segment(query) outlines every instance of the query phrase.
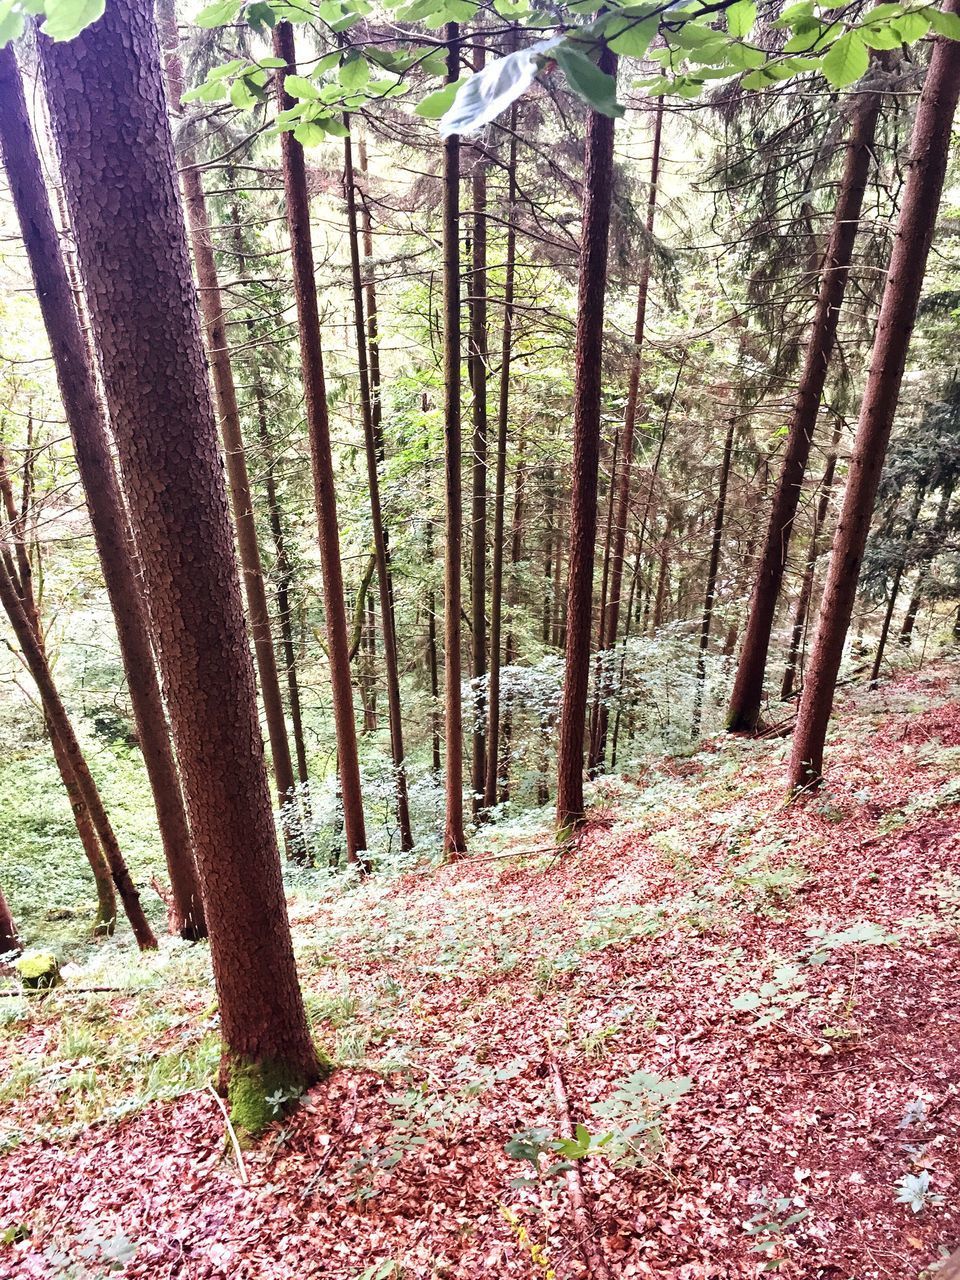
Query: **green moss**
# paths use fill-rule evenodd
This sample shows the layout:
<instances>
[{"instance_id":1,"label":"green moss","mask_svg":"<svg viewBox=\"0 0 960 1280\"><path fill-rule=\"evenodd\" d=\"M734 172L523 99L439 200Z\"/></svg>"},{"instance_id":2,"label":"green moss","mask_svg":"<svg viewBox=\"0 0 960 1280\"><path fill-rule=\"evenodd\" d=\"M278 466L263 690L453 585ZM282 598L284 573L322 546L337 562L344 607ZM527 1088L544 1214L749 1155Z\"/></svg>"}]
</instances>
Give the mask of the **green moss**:
<instances>
[{"instance_id":1,"label":"green moss","mask_svg":"<svg viewBox=\"0 0 960 1280\"><path fill-rule=\"evenodd\" d=\"M241 1140L253 1138L263 1132L269 1125L288 1112L309 1085L302 1073L284 1064L273 1061L251 1062L235 1058L227 1065L228 1097L231 1122ZM331 1062L319 1051L320 1079L329 1074L332 1069Z\"/></svg>"},{"instance_id":2,"label":"green moss","mask_svg":"<svg viewBox=\"0 0 960 1280\"><path fill-rule=\"evenodd\" d=\"M36 990L49 989L62 983L58 959L52 952L27 952L14 963L25 988Z\"/></svg>"}]
</instances>

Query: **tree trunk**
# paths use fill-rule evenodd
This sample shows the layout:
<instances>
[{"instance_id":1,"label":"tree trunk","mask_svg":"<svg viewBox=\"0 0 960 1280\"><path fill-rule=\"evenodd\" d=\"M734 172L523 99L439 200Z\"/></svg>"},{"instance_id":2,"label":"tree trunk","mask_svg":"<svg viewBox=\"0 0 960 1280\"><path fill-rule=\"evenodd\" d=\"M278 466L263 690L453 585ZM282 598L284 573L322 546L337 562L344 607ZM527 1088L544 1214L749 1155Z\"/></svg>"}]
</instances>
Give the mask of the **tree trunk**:
<instances>
[{"instance_id":1,"label":"tree trunk","mask_svg":"<svg viewBox=\"0 0 960 1280\"><path fill-rule=\"evenodd\" d=\"M396 808L402 850L408 851L414 847L409 808L405 767L398 652L393 603L392 577L388 544L380 497L378 443L375 430L368 361L367 334L364 315L364 301L351 138L349 131L344 140L344 187L347 208L351 271L362 417L364 432L369 494L381 612L386 686L391 745L391 756L395 774ZM349 130L349 117L345 121Z\"/></svg>"},{"instance_id":2,"label":"tree trunk","mask_svg":"<svg viewBox=\"0 0 960 1280\"><path fill-rule=\"evenodd\" d=\"M517 194L516 171L517 156L516 107L514 103L510 117L510 143L507 167L507 192L505 218L507 228L499 391L498 401L490 623L490 661L488 687L487 753L483 806L488 810L497 804L500 742L500 683L503 598L503 568L505 532L505 504L510 381L514 311L516 236L515 218Z\"/></svg>"},{"instance_id":3,"label":"tree trunk","mask_svg":"<svg viewBox=\"0 0 960 1280\"><path fill-rule=\"evenodd\" d=\"M47 720L60 748L68 773L73 776L100 842L123 906L140 949L156 949L157 941L143 911L138 892L131 878L101 798L52 677L47 659L36 631L4 563L0 562L0 603L6 612L26 663L36 684Z\"/></svg>"},{"instance_id":4,"label":"tree trunk","mask_svg":"<svg viewBox=\"0 0 960 1280\"><path fill-rule=\"evenodd\" d=\"M823 748L879 479L896 409L949 156L952 123L960 90L960 42L937 37L915 117L908 174L886 281L855 442L811 659L801 702L789 772L790 790L815 786L822 778ZM960 0L947 0L942 11L960 15Z\"/></svg>"},{"instance_id":5,"label":"tree trunk","mask_svg":"<svg viewBox=\"0 0 960 1280\"><path fill-rule=\"evenodd\" d=\"M194 149L188 145L178 148L179 173L198 284L198 294L206 343L206 349L218 415L244 588L278 796L280 806L295 804L295 783L273 640L235 382L227 339L225 314L201 174ZM167 94L171 109L179 114L184 87L174 0L157 0L157 14L165 66ZM297 847L298 835L283 826L289 853L301 860L304 854Z\"/></svg>"},{"instance_id":6,"label":"tree trunk","mask_svg":"<svg viewBox=\"0 0 960 1280\"><path fill-rule=\"evenodd\" d=\"M785 567L791 533L796 514L831 356L834 348L873 151L873 145L883 94L877 90L863 93L856 108L846 149L845 162L811 331L787 435L787 442L756 574L741 653L727 717L727 728L734 732L754 732L759 721L770 638Z\"/></svg>"},{"instance_id":7,"label":"tree trunk","mask_svg":"<svg viewBox=\"0 0 960 1280\"><path fill-rule=\"evenodd\" d=\"M94 534L95 542L114 618L141 750L151 787L172 891L171 929L192 940L206 936L201 896L181 787L156 670L148 621L130 543L128 520L113 465L108 430L63 258L12 48L0 49L0 139L8 181L19 219L50 346Z\"/></svg>"},{"instance_id":8,"label":"tree trunk","mask_svg":"<svg viewBox=\"0 0 960 1280\"><path fill-rule=\"evenodd\" d=\"M320 1070L300 995L286 911L239 579L183 216L178 200L173 147L163 90L157 34L148 0L114 0L102 18L69 43L40 42L50 112L112 419L151 611L204 897L224 1045L223 1082L229 1088L236 1125L257 1130L270 1119L265 1094L296 1089L316 1079Z\"/></svg>"},{"instance_id":9,"label":"tree trunk","mask_svg":"<svg viewBox=\"0 0 960 1280\"><path fill-rule=\"evenodd\" d=\"M598 628L594 668L594 692L591 716L588 755L588 773L592 778L597 772L601 703L608 696L611 680L609 668L610 656L605 651L608 594L610 579L610 569L613 550L613 526L617 487L617 457L619 446L619 436L615 436L612 448L607 513L598 615Z\"/></svg>"},{"instance_id":10,"label":"tree trunk","mask_svg":"<svg viewBox=\"0 0 960 1280\"><path fill-rule=\"evenodd\" d=\"M557 828L563 833L582 824L585 817L583 793L583 755L589 673L592 614L592 592L597 518L597 493L602 385L603 328L610 211L613 193L614 119L591 110L588 118L585 156L577 321L575 347L573 448L570 522L565 680L559 733L557 803ZM607 48L598 61L602 72L616 76L617 59Z\"/></svg>"},{"instance_id":11,"label":"tree trunk","mask_svg":"<svg viewBox=\"0 0 960 1280\"><path fill-rule=\"evenodd\" d=\"M308 192L303 148L290 131L281 133L281 144L287 220L290 240L299 329L306 412L310 444L323 582L328 654L341 783L348 860L365 864L366 837L360 776L340 550L335 483L321 343L321 331L315 283ZM294 103L284 89L284 77L297 71L293 27L285 20L276 25L273 35L274 55L284 59L286 66L277 75L278 107L288 111Z\"/></svg>"},{"instance_id":12,"label":"tree trunk","mask_svg":"<svg viewBox=\"0 0 960 1280\"><path fill-rule=\"evenodd\" d=\"M522 436L518 439L518 460L515 481L511 536L511 565L508 588L508 613L510 624L505 646L505 664L509 667L514 663L516 656L516 646L513 625L514 614L519 598L519 566L522 554L525 486L525 472L522 459L524 442ZM508 801L510 792L510 765L513 701L512 695L507 701L502 726L499 764L498 800L502 805Z\"/></svg>"},{"instance_id":13,"label":"tree trunk","mask_svg":"<svg viewBox=\"0 0 960 1280\"><path fill-rule=\"evenodd\" d=\"M842 434L842 427L838 424L835 428L830 453L827 458L819 489L819 497L812 530L806 555L804 573L795 612L787 661L780 692L781 699L785 700L792 696L810 607L819 551L819 536L827 515L838 456L837 452Z\"/></svg>"},{"instance_id":14,"label":"tree trunk","mask_svg":"<svg viewBox=\"0 0 960 1280\"><path fill-rule=\"evenodd\" d=\"M610 569L610 585L606 601L602 632L606 649L612 651L616 643L619 621L625 548L631 496L635 430L636 426L642 353L652 260L652 246L648 243L643 259L638 286L634 339L620 449L620 459ZM663 111L662 96L656 106L645 230L649 243L653 235L659 177ZM601 768L605 755L609 716L608 688L601 690L598 700L596 731L591 763L594 772ZM612 675L612 663L606 663L604 681L608 686Z\"/></svg>"},{"instance_id":15,"label":"tree trunk","mask_svg":"<svg viewBox=\"0 0 960 1280\"><path fill-rule=\"evenodd\" d=\"M0 955L9 955L20 950L20 944L17 931L10 908L0 886Z\"/></svg>"},{"instance_id":16,"label":"tree trunk","mask_svg":"<svg viewBox=\"0 0 960 1280\"><path fill-rule=\"evenodd\" d=\"M895 608L897 601L911 543L926 494L925 488L919 488L909 513L903 535L903 555L898 562L890 585L887 604L870 676L869 687L875 688L879 682L880 672Z\"/></svg>"},{"instance_id":17,"label":"tree trunk","mask_svg":"<svg viewBox=\"0 0 960 1280\"><path fill-rule=\"evenodd\" d=\"M463 762L461 672L461 565L463 516L461 486L461 407L460 374L461 356L459 222L460 143L458 135L452 134L443 142L443 300L445 476L446 512L444 579L446 812L443 848L446 857L455 857L466 850L463 811ZM447 78L449 83L459 79L460 43L458 23L446 23L445 35L447 46Z\"/></svg>"},{"instance_id":18,"label":"tree trunk","mask_svg":"<svg viewBox=\"0 0 960 1280\"><path fill-rule=\"evenodd\" d=\"M736 418L732 416L726 434L720 472L703 611L701 625L695 681L695 692L691 736L696 740L700 734L706 670L706 659L709 643L724 525L726 501L736 425Z\"/></svg>"},{"instance_id":19,"label":"tree trunk","mask_svg":"<svg viewBox=\"0 0 960 1280\"><path fill-rule=\"evenodd\" d=\"M117 915L117 904L111 871L68 757L48 719L47 728L53 753L70 805L78 835L94 879L97 896L97 911L94 919L93 936L113 936Z\"/></svg>"},{"instance_id":20,"label":"tree trunk","mask_svg":"<svg viewBox=\"0 0 960 1280\"><path fill-rule=\"evenodd\" d=\"M432 587L427 598L427 623L428 627L427 650L430 683L431 701L432 772L438 781L442 770L441 747L441 721L437 632L436 597ZM428 564L432 563L433 541L433 529L432 522L428 521L426 527L426 556Z\"/></svg>"},{"instance_id":21,"label":"tree trunk","mask_svg":"<svg viewBox=\"0 0 960 1280\"><path fill-rule=\"evenodd\" d=\"M937 546L945 530L954 488L953 483L948 483L943 489L935 518L933 524L930 550L921 562L913 592L911 596L898 639L900 645L908 648L911 642L931 562L936 556Z\"/></svg>"}]
</instances>

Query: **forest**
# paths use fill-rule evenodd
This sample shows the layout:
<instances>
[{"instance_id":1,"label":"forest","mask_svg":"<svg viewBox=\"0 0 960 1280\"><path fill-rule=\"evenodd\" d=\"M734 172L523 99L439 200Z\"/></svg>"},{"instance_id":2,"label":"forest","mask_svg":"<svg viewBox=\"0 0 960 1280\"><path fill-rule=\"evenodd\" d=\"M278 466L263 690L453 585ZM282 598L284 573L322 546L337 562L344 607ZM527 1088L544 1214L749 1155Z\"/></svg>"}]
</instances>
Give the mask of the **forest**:
<instances>
[{"instance_id":1,"label":"forest","mask_svg":"<svg viewBox=\"0 0 960 1280\"><path fill-rule=\"evenodd\" d=\"M489 1275L527 1280L960 1279L960 0L196 0L0 0L0 1280L462 1280Z\"/></svg>"}]
</instances>

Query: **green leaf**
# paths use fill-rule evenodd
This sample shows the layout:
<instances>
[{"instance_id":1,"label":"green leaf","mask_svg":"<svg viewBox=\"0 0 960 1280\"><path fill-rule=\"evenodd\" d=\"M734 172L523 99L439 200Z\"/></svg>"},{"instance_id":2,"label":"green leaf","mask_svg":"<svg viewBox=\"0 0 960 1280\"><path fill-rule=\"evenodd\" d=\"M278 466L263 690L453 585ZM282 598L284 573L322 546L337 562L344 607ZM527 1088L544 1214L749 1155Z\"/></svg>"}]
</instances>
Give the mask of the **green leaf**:
<instances>
[{"instance_id":1,"label":"green leaf","mask_svg":"<svg viewBox=\"0 0 960 1280\"><path fill-rule=\"evenodd\" d=\"M929 10L928 15L932 28L939 35L955 40L960 40L960 15L955 13L936 10Z\"/></svg>"},{"instance_id":2,"label":"green leaf","mask_svg":"<svg viewBox=\"0 0 960 1280\"><path fill-rule=\"evenodd\" d=\"M459 89L469 77L462 77L429 94L415 107L415 114L430 119L439 119L452 105Z\"/></svg>"},{"instance_id":3,"label":"green leaf","mask_svg":"<svg viewBox=\"0 0 960 1280\"><path fill-rule=\"evenodd\" d=\"M9 41L16 39L22 34L25 23L25 17L22 11L14 8L14 0L0 0L0 48L4 47Z\"/></svg>"},{"instance_id":4,"label":"green leaf","mask_svg":"<svg viewBox=\"0 0 960 1280\"><path fill-rule=\"evenodd\" d=\"M369 65L364 57L352 53L341 66L339 76L340 82L345 88L353 90L358 89L368 82L370 75Z\"/></svg>"},{"instance_id":5,"label":"green leaf","mask_svg":"<svg viewBox=\"0 0 960 1280\"><path fill-rule=\"evenodd\" d=\"M302 76L295 74L288 74L284 80L284 88L289 95L298 99L316 100L320 95L318 88L314 83Z\"/></svg>"},{"instance_id":6,"label":"green leaf","mask_svg":"<svg viewBox=\"0 0 960 1280\"><path fill-rule=\"evenodd\" d=\"M255 104L256 100L245 79L241 77L233 82L229 95L232 105L244 111Z\"/></svg>"},{"instance_id":7,"label":"green leaf","mask_svg":"<svg viewBox=\"0 0 960 1280\"><path fill-rule=\"evenodd\" d=\"M731 44L727 50L727 58L731 66L740 70L755 70L763 66L766 59L764 53L760 50L748 45L738 44Z\"/></svg>"},{"instance_id":8,"label":"green leaf","mask_svg":"<svg viewBox=\"0 0 960 1280\"><path fill-rule=\"evenodd\" d=\"M342 138L349 136L349 130L343 122L333 116L324 118L321 122L323 127L327 134L333 137Z\"/></svg>"},{"instance_id":9,"label":"green leaf","mask_svg":"<svg viewBox=\"0 0 960 1280\"><path fill-rule=\"evenodd\" d=\"M599 113L611 117L618 117L624 115L624 109L616 100L616 79L602 71L588 57L565 42L555 48L552 55L564 73L570 88Z\"/></svg>"},{"instance_id":10,"label":"green leaf","mask_svg":"<svg viewBox=\"0 0 960 1280\"><path fill-rule=\"evenodd\" d=\"M258 0L258 2L250 5L247 9L245 15L247 21L252 28L259 32L265 28L274 29L278 18L269 4Z\"/></svg>"},{"instance_id":11,"label":"green leaf","mask_svg":"<svg viewBox=\"0 0 960 1280\"><path fill-rule=\"evenodd\" d=\"M858 32L865 44L871 49L886 50L900 48L902 40L892 26L888 24L881 24L876 26L866 26L858 28Z\"/></svg>"},{"instance_id":12,"label":"green leaf","mask_svg":"<svg viewBox=\"0 0 960 1280\"><path fill-rule=\"evenodd\" d=\"M641 19L624 17L617 15L607 21L604 27L604 33L608 46L616 53L627 56L640 58L645 55L659 28L659 19L657 15Z\"/></svg>"},{"instance_id":13,"label":"green leaf","mask_svg":"<svg viewBox=\"0 0 960 1280\"><path fill-rule=\"evenodd\" d=\"M233 22L241 8L241 0L214 0L214 2L202 9L194 20L197 26L207 29L215 28Z\"/></svg>"},{"instance_id":14,"label":"green leaf","mask_svg":"<svg viewBox=\"0 0 960 1280\"><path fill-rule=\"evenodd\" d=\"M810 19L813 14L813 5L812 0L801 0L785 9L777 19L770 24L773 28L780 29L793 28L799 19Z\"/></svg>"},{"instance_id":15,"label":"green leaf","mask_svg":"<svg viewBox=\"0 0 960 1280\"><path fill-rule=\"evenodd\" d=\"M304 121L300 123L293 131L294 138L304 146L313 146L325 141L327 136L323 127L315 122Z\"/></svg>"},{"instance_id":16,"label":"green leaf","mask_svg":"<svg viewBox=\"0 0 960 1280\"><path fill-rule=\"evenodd\" d=\"M891 25L900 37L904 44L912 44L922 38L927 32L931 25L931 18L929 12L921 12L912 10L891 21Z\"/></svg>"},{"instance_id":17,"label":"green leaf","mask_svg":"<svg viewBox=\"0 0 960 1280\"><path fill-rule=\"evenodd\" d=\"M73 38L102 15L105 8L105 0L50 0L45 7L46 17L42 27L43 33L56 41L65 41Z\"/></svg>"},{"instance_id":18,"label":"green leaf","mask_svg":"<svg viewBox=\"0 0 960 1280\"><path fill-rule=\"evenodd\" d=\"M739 39L747 36L754 25L757 15L757 7L754 0L736 0L726 11L728 32Z\"/></svg>"},{"instance_id":19,"label":"green leaf","mask_svg":"<svg viewBox=\"0 0 960 1280\"><path fill-rule=\"evenodd\" d=\"M823 74L833 88L842 88L859 80L867 71L869 64L869 51L857 32L851 31L838 38L823 60Z\"/></svg>"}]
</instances>

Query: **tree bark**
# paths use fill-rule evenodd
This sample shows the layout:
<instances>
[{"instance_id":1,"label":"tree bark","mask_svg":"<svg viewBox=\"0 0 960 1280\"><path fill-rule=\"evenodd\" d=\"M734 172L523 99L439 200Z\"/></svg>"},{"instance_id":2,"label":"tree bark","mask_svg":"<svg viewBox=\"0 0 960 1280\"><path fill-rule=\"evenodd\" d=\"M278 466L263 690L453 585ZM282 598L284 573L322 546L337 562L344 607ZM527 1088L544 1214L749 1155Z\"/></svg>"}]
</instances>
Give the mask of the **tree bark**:
<instances>
[{"instance_id":1,"label":"tree bark","mask_svg":"<svg viewBox=\"0 0 960 1280\"><path fill-rule=\"evenodd\" d=\"M706 670L706 659L709 643L724 525L727 493L737 418L731 417L725 438L718 488L699 642L695 681L695 692L691 734L695 740L700 734Z\"/></svg>"},{"instance_id":2,"label":"tree bark","mask_svg":"<svg viewBox=\"0 0 960 1280\"><path fill-rule=\"evenodd\" d=\"M787 442L759 560L727 721L730 732L754 732L759 721L769 644L791 536L817 420L820 403L835 342L873 150L873 144L883 96L879 90L871 90L859 96L847 144L844 167L810 335L787 435Z\"/></svg>"},{"instance_id":3,"label":"tree bark","mask_svg":"<svg viewBox=\"0 0 960 1280\"><path fill-rule=\"evenodd\" d=\"M316 1079L320 1070L299 990L284 897L232 531L182 211L178 200L173 146L163 89L157 34L148 0L114 0L101 18L70 43L39 39L48 100L96 343L102 357L104 383L141 559L204 896L224 1044L223 1082L230 1090L236 1124L254 1129L266 1122L263 1092L290 1091Z\"/></svg>"},{"instance_id":4,"label":"tree bark","mask_svg":"<svg viewBox=\"0 0 960 1280\"><path fill-rule=\"evenodd\" d=\"M321 341L321 331L315 283L308 193L303 147L290 132L282 132L281 140L287 221L289 232L299 327L306 410L318 522L328 650L348 860L365 865L366 838L356 732L341 562L335 484ZM293 28L288 21L279 22L273 32L274 55L284 59L286 66L277 75L278 107L288 111L294 103L284 89L285 75L295 73L296 63Z\"/></svg>"},{"instance_id":5,"label":"tree bark","mask_svg":"<svg viewBox=\"0 0 960 1280\"><path fill-rule=\"evenodd\" d=\"M349 131L344 140L344 187L346 202L362 419L364 432L368 484L381 612L381 620L392 761L395 776L396 810L402 851L414 848L409 809L404 754L398 650L393 603L392 576L387 538L380 497L378 444L375 430L368 362L367 332L365 323L363 283L361 267L351 135ZM349 130L349 117L345 121Z\"/></svg>"},{"instance_id":6,"label":"tree bark","mask_svg":"<svg viewBox=\"0 0 960 1280\"><path fill-rule=\"evenodd\" d=\"M591 110L587 124L577 318L575 349L573 446L569 549L565 679L559 734L557 802L557 828L563 833L582 824L585 818L583 791L583 761L592 620L592 592L597 516L597 492L602 384L603 326L609 227L613 188L614 119ZM616 56L606 48L598 61L602 72L616 75Z\"/></svg>"},{"instance_id":7,"label":"tree bark","mask_svg":"<svg viewBox=\"0 0 960 1280\"><path fill-rule=\"evenodd\" d=\"M1 887L0 888L0 955L13 953L20 950L20 943L15 923L12 914Z\"/></svg>"},{"instance_id":8,"label":"tree bark","mask_svg":"<svg viewBox=\"0 0 960 1280\"><path fill-rule=\"evenodd\" d=\"M960 42L937 37L915 117L908 174L886 282L841 513L834 539L831 562L821 606L818 627L801 701L789 772L790 790L816 786L822 777L824 743L879 479L894 417L948 163L952 124L960 91ZM946 0L942 11L960 15L960 0Z\"/></svg>"},{"instance_id":9,"label":"tree bark","mask_svg":"<svg viewBox=\"0 0 960 1280\"><path fill-rule=\"evenodd\" d=\"M183 797L154 659L148 620L133 558L127 516L111 456L109 433L59 243L13 51L10 45L0 51L0 146L43 317L113 615L141 749L154 798L159 829L172 889L171 929L187 939L206 937L202 900Z\"/></svg>"},{"instance_id":10,"label":"tree bark","mask_svg":"<svg viewBox=\"0 0 960 1280\"><path fill-rule=\"evenodd\" d=\"M897 601L911 543L926 493L924 488L919 488L916 494L908 516L903 536L903 555L897 564L889 589L887 604L869 680L869 687L875 688L879 682L880 672L895 608Z\"/></svg>"},{"instance_id":11,"label":"tree bark","mask_svg":"<svg viewBox=\"0 0 960 1280\"><path fill-rule=\"evenodd\" d=\"M463 515L461 485L461 402L460 379L461 351L459 229L460 138L454 133L443 142L443 307L445 479L446 524L445 535L444 580L446 811L443 847L446 857L454 858L466 850L463 810L463 737L461 679L461 567ZM458 80L460 64L460 36L458 23L446 23L447 82Z\"/></svg>"},{"instance_id":12,"label":"tree bark","mask_svg":"<svg viewBox=\"0 0 960 1280\"><path fill-rule=\"evenodd\" d=\"M932 530L932 546L921 562L916 581L901 628L898 640L899 645L907 647L911 644L917 618L923 597L924 589L931 562L937 554L937 546L945 530L954 488L953 483L948 483L943 488Z\"/></svg>"}]
</instances>

